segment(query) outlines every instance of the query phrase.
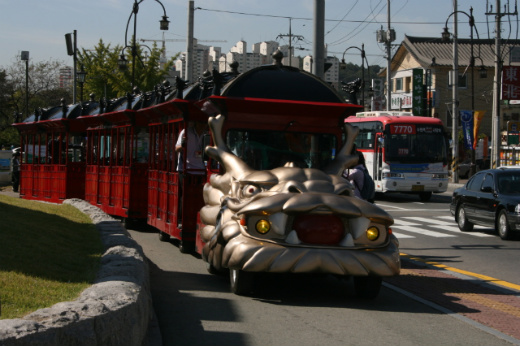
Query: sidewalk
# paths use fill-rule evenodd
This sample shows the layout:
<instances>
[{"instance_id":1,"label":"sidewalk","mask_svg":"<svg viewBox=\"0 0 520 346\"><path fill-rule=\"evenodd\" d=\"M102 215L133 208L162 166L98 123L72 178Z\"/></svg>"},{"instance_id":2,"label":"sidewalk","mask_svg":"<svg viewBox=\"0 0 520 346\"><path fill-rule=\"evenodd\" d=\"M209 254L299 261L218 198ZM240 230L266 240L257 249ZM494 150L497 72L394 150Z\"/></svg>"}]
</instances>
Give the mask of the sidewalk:
<instances>
[{"instance_id":1,"label":"sidewalk","mask_svg":"<svg viewBox=\"0 0 520 346\"><path fill-rule=\"evenodd\" d=\"M7 195L7 196L19 198L19 192L13 192L12 187L13 186L7 185L3 186L0 186L0 194Z\"/></svg>"}]
</instances>

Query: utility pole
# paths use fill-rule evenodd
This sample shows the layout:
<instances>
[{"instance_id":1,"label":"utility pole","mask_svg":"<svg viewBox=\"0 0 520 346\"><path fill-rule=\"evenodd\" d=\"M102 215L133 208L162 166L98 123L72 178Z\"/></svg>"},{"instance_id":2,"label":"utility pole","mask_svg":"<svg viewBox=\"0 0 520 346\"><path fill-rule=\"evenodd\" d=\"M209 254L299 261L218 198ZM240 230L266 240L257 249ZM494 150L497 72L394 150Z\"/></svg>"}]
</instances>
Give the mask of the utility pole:
<instances>
[{"instance_id":1,"label":"utility pole","mask_svg":"<svg viewBox=\"0 0 520 346\"><path fill-rule=\"evenodd\" d=\"M188 35L187 40L186 59L186 63L185 78L188 82L193 80L193 52L194 30L194 0L189 0L188 15Z\"/></svg>"},{"instance_id":2,"label":"utility pole","mask_svg":"<svg viewBox=\"0 0 520 346\"><path fill-rule=\"evenodd\" d=\"M458 160L459 156L458 151L458 120L459 116L458 111L458 82L459 78L458 71L458 18L458 9L457 0L453 0L453 19L454 23L453 36L453 64L451 77L452 89L452 161L451 165L452 177L452 183L459 183L458 170L459 161Z\"/></svg>"},{"instance_id":3,"label":"utility pole","mask_svg":"<svg viewBox=\"0 0 520 346\"><path fill-rule=\"evenodd\" d=\"M391 28L390 17L390 0L387 0L387 30L385 31L381 25L381 30L378 30L376 34L378 43L385 43L386 49L387 68L386 75L386 86L387 91L386 96L386 110L391 112L391 63L392 57L391 44L396 38L395 31Z\"/></svg>"},{"instance_id":4,"label":"utility pole","mask_svg":"<svg viewBox=\"0 0 520 346\"><path fill-rule=\"evenodd\" d=\"M486 12L486 15L491 15L495 16L495 31L496 35L495 40L495 66L494 89L492 121L492 147L491 168L496 168L500 166L500 147L501 143L500 132L500 99L502 87L502 62L503 64L501 53L501 19L503 16L516 15L518 14L516 6L514 12L507 12L501 13L501 5L500 0L496 0L496 12L494 12L491 4L490 10Z\"/></svg>"},{"instance_id":5,"label":"utility pole","mask_svg":"<svg viewBox=\"0 0 520 346\"><path fill-rule=\"evenodd\" d=\"M298 40L303 40L304 38L303 36L299 35L293 35L292 32L292 23L291 25L292 19L293 18L289 17L289 33L287 34L280 34L276 37L279 38L288 37L289 39L289 66L292 66L292 58L293 54L292 50L293 50L292 46L292 42L293 38L297 39Z\"/></svg>"},{"instance_id":6,"label":"utility pole","mask_svg":"<svg viewBox=\"0 0 520 346\"><path fill-rule=\"evenodd\" d=\"M324 49L324 33L325 11L325 0L314 0L314 29L313 52L313 67L312 69L317 77L323 79L324 77L325 58Z\"/></svg>"}]
</instances>

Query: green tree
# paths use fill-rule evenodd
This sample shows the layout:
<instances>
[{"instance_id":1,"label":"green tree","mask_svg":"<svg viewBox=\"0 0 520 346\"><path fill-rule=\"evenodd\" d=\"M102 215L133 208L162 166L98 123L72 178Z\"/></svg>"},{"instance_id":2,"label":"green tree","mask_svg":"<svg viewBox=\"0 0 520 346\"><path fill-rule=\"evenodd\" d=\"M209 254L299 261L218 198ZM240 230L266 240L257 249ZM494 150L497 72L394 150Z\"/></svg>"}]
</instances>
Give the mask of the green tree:
<instances>
[{"instance_id":1,"label":"green tree","mask_svg":"<svg viewBox=\"0 0 520 346\"><path fill-rule=\"evenodd\" d=\"M101 40L93 50L88 50L82 49L78 57L78 61L83 67L87 73L84 88L84 93L88 95L92 93L109 99L124 95L131 91L132 75L132 62L131 47L124 48L118 45L112 48ZM158 48L156 44L152 48L142 45L136 44L135 85L139 90L146 91L152 90L163 81L173 67L175 56L163 62L163 50ZM118 61L122 53L128 62L128 68L122 71L118 65Z\"/></svg>"},{"instance_id":2,"label":"green tree","mask_svg":"<svg viewBox=\"0 0 520 346\"><path fill-rule=\"evenodd\" d=\"M12 145L18 145L19 141L18 132L10 125L17 121L21 121L33 113L36 108L43 108L60 104L61 99L71 100L71 94L69 90L60 87L59 72L65 65L62 61L52 60L40 62L29 61L28 68L28 90L26 90L26 67L25 62L16 59L14 63L5 69L0 71L0 146L10 147ZM29 114L25 114L26 91L28 94L29 103L27 109Z\"/></svg>"}]
</instances>

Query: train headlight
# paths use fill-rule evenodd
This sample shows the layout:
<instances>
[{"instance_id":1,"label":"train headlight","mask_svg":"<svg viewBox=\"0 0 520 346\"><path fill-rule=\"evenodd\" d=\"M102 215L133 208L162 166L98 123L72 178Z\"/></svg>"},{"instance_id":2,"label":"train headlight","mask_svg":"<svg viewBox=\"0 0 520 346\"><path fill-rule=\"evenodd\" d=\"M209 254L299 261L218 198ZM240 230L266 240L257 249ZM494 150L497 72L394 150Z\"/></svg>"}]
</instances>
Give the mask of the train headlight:
<instances>
[{"instance_id":1,"label":"train headlight","mask_svg":"<svg viewBox=\"0 0 520 346\"><path fill-rule=\"evenodd\" d=\"M368 228L366 232L366 235L369 240L374 241L378 239L380 234L379 231L380 230L376 227L372 226Z\"/></svg>"},{"instance_id":2,"label":"train headlight","mask_svg":"<svg viewBox=\"0 0 520 346\"><path fill-rule=\"evenodd\" d=\"M262 219L258 221L257 222L255 226L257 232L261 234L265 234L269 232L271 228L270 222L268 220Z\"/></svg>"}]
</instances>

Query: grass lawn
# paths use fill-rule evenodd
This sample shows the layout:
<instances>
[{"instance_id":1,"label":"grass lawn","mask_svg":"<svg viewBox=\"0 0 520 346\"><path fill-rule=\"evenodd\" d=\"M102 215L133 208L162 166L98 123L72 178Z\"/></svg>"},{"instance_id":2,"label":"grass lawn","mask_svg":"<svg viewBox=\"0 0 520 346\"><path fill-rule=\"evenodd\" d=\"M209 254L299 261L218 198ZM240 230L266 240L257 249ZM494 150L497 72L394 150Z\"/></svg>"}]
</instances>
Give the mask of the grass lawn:
<instances>
[{"instance_id":1,"label":"grass lawn","mask_svg":"<svg viewBox=\"0 0 520 346\"><path fill-rule=\"evenodd\" d=\"M91 285L99 269L102 252L102 246L99 234L89 217L70 205L58 205L26 200L0 195L0 302L1 306L0 319L18 318L41 308L49 307L58 302L75 300L83 290Z\"/></svg>"}]
</instances>

